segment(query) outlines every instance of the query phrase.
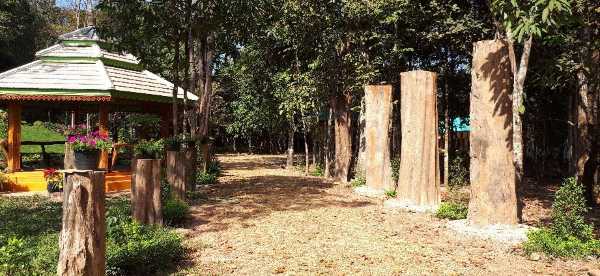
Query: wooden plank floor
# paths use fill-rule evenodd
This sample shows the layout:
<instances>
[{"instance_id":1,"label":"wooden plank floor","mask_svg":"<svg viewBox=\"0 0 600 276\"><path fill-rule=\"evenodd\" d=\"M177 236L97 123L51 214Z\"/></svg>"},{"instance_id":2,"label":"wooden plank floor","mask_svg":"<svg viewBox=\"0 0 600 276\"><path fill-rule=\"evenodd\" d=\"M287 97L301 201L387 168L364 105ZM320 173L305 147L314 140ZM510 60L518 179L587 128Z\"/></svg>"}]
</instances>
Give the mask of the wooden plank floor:
<instances>
[{"instance_id":1,"label":"wooden plank floor","mask_svg":"<svg viewBox=\"0 0 600 276\"><path fill-rule=\"evenodd\" d=\"M47 184L43 176L43 170L37 170L35 171L19 172L7 174L9 181L7 189L8 192L26 192L47 191ZM131 172L127 171L115 171L107 173L105 181L106 192L122 191L130 189L131 183Z\"/></svg>"}]
</instances>

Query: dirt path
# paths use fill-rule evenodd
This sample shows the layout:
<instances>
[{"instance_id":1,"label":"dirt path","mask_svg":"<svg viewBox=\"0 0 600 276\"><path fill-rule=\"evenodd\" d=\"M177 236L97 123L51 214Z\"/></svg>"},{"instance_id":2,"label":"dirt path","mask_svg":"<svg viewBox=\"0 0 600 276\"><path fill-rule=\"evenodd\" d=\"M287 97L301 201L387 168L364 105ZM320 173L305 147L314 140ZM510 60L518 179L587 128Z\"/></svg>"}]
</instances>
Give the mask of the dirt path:
<instances>
[{"instance_id":1,"label":"dirt path","mask_svg":"<svg viewBox=\"0 0 600 276\"><path fill-rule=\"evenodd\" d=\"M284 158L277 156L246 156L226 155L219 158L224 168L224 174L220 179L220 183L202 190L203 196L192 209L193 219L186 228L187 244L194 249L191 260L178 274L185 275L263 275L278 274L301 275L327 274L342 275L387 275L398 274L407 275L530 275L535 274L586 275L588 270L600 266L597 262L567 261L553 260L531 261L524 257L519 248L513 248L492 242L462 237L445 228L445 222L428 215L384 211L381 201L362 198L352 194L349 188L312 177L304 177L298 172L292 172L282 169Z\"/></svg>"}]
</instances>

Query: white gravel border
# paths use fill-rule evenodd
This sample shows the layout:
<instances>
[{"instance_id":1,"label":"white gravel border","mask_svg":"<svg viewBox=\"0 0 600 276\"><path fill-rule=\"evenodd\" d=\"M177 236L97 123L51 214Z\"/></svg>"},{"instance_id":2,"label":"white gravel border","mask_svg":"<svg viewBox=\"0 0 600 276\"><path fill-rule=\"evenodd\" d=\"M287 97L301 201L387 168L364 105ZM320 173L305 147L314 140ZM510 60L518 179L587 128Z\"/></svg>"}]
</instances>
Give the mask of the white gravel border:
<instances>
[{"instance_id":1,"label":"white gravel border","mask_svg":"<svg viewBox=\"0 0 600 276\"><path fill-rule=\"evenodd\" d=\"M362 196L376 198L380 198L385 197L385 191L382 189L375 189L366 185L365 185L354 188L354 193L355 193Z\"/></svg>"},{"instance_id":2,"label":"white gravel border","mask_svg":"<svg viewBox=\"0 0 600 276\"><path fill-rule=\"evenodd\" d=\"M409 201L397 199L396 198L392 198L385 201L383 205L385 209L398 209L411 212L420 213L435 213L439 206L423 205L418 205L413 203Z\"/></svg>"},{"instance_id":3,"label":"white gravel border","mask_svg":"<svg viewBox=\"0 0 600 276\"><path fill-rule=\"evenodd\" d=\"M466 219L461 220L448 221L447 227L456 232L463 235L508 243L514 245L519 244L527 240L527 232L537 228L522 224L514 225L504 225L498 224L494 225L482 226L471 225Z\"/></svg>"}]
</instances>

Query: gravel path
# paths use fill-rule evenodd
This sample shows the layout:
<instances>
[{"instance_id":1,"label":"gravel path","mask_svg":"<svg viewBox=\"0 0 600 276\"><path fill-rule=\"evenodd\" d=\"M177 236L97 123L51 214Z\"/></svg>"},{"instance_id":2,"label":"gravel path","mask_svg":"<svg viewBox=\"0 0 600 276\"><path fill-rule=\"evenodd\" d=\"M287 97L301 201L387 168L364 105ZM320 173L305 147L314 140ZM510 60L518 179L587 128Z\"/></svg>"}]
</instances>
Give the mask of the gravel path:
<instances>
[{"instance_id":1,"label":"gravel path","mask_svg":"<svg viewBox=\"0 0 600 276\"><path fill-rule=\"evenodd\" d=\"M334 184L319 178L302 176L301 172L291 172L283 169L284 159L278 156L219 155L225 171L219 183L201 190L203 195L192 209L192 220L181 231L185 233L187 246L191 248L191 257L182 267L178 275L268 275L274 274L293 275L469 275L587 275L588 270L600 268L598 260L576 261L550 260L546 258L534 262L525 257L520 248L489 241L460 236L446 227L448 222L439 220L428 214L417 214L385 210L381 200L364 198L355 195L349 187Z\"/></svg>"}]
</instances>

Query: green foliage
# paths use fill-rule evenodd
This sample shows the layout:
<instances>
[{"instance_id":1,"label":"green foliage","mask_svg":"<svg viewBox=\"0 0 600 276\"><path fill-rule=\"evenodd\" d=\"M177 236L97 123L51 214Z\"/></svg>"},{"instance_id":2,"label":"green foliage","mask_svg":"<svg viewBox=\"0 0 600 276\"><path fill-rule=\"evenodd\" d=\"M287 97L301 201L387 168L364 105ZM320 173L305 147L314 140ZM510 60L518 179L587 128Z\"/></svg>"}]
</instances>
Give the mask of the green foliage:
<instances>
[{"instance_id":1,"label":"green foliage","mask_svg":"<svg viewBox=\"0 0 600 276\"><path fill-rule=\"evenodd\" d=\"M213 160L209 162L207 166L207 172L208 174L212 174L216 176L220 176L221 175L222 167L221 163L217 160Z\"/></svg>"},{"instance_id":2,"label":"green foliage","mask_svg":"<svg viewBox=\"0 0 600 276\"><path fill-rule=\"evenodd\" d=\"M360 175L359 175L351 181L351 186L354 187L358 187L365 186L366 184L366 178L364 176Z\"/></svg>"},{"instance_id":3,"label":"green foliage","mask_svg":"<svg viewBox=\"0 0 600 276\"><path fill-rule=\"evenodd\" d=\"M173 226L179 225L183 223L185 219L189 212L190 206L185 202L181 200L172 198L165 201L162 207L163 219L166 225Z\"/></svg>"},{"instance_id":4,"label":"green foliage","mask_svg":"<svg viewBox=\"0 0 600 276\"><path fill-rule=\"evenodd\" d=\"M532 231L528 235L528 240L524 245L525 250L529 253L534 252L543 252L551 256L570 257L600 256L600 241L594 238L593 225L585 223L585 215L588 211L582 185L574 178L568 178L563 183L560 189L556 192L556 196L552 208L552 223L550 227Z\"/></svg>"},{"instance_id":5,"label":"green foliage","mask_svg":"<svg viewBox=\"0 0 600 276\"><path fill-rule=\"evenodd\" d=\"M134 147L134 152L137 158L142 159L161 159L164 149L163 140L140 140Z\"/></svg>"},{"instance_id":6,"label":"green foliage","mask_svg":"<svg viewBox=\"0 0 600 276\"><path fill-rule=\"evenodd\" d=\"M59 252L58 243L58 234L60 230L62 207L60 203L52 202L46 198L36 197L0 198L0 265L0 275L55 275ZM179 235L164 228L153 226L144 226L132 221L129 201L125 198L115 198L107 201L107 275L147 275L168 269L183 256L184 252Z\"/></svg>"},{"instance_id":7,"label":"green foliage","mask_svg":"<svg viewBox=\"0 0 600 276\"><path fill-rule=\"evenodd\" d=\"M469 185L469 171L466 159L462 155L458 155L450 161L449 168L448 167L449 172L448 181L449 181L448 185L450 189L458 188Z\"/></svg>"},{"instance_id":8,"label":"green foliage","mask_svg":"<svg viewBox=\"0 0 600 276\"><path fill-rule=\"evenodd\" d=\"M182 139L180 136L172 136L165 139L164 140L164 144L165 150L170 151L178 151L181 149Z\"/></svg>"},{"instance_id":9,"label":"green foliage","mask_svg":"<svg viewBox=\"0 0 600 276\"><path fill-rule=\"evenodd\" d=\"M323 169L322 165L318 164L315 168L311 173L312 176L320 177L324 176L324 167Z\"/></svg>"},{"instance_id":10,"label":"green foliage","mask_svg":"<svg viewBox=\"0 0 600 276\"><path fill-rule=\"evenodd\" d=\"M397 195L397 191L395 190L386 190L385 193L386 196L390 198L395 198Z\"/></svg>"},{"instance_id":11,"label":"green foliage","mask_svg":"<svg viewBox=\"0 0 600 276\"><path fill-rule=\"evenodd\" d=\"M461 203L443 202L439 207L435 215L436 217L441 219L458 220L467 218L468 210L467 206Z\"/></svg>"},{"instance_id":12,"label":"green foliage","mask_svg":"<svg viewBox=\"0 0 600 276\"><path fill-rule=\"evenodd\" d=\"M196 176L196 184L199 185L205 185L212 184L216 183L217 180L217 176L214 174L202 172L198 172Z\"/></svg>"},{"instance_id":13,"label":"green foliage","mask_svg":"<svg viewBox=\"0 0 600 276\"><path fill-rule=\"evenodd\" d=\"M401 159L399 158L395 158L390 160L391 164L392 174L392 178L394 181L394 183L397 183L399 179L399 172L401 163Z\"/></svg>"}]
</instances>

